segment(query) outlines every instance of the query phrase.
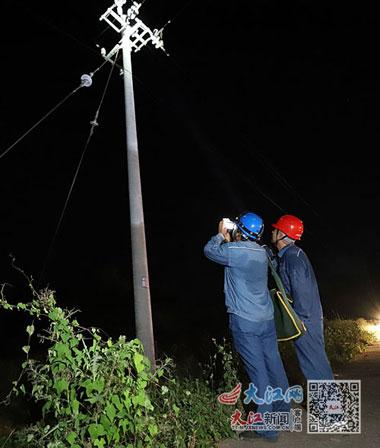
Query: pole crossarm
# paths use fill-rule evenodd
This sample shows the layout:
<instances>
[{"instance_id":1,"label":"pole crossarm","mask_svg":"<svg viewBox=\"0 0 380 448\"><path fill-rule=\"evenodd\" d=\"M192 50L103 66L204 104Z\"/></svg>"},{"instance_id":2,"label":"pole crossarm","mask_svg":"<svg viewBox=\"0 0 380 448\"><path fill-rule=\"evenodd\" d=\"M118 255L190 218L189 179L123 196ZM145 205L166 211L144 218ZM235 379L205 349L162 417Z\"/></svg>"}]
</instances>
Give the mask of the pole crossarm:
<instances>
[{"instance_id":1,"label":"pole crossarm","mask_svg":"<svg viewBox=\"0 0 380 448\"><path fill-rule=\"evenodd\" d=\"M154 29L153 31L140 20L137 17L141 4L134 2L126 12L126 14L123 13L123 7L127 0L114 0L114 5L107 9L107 11L101 16L99 20L105 20L116 32L124 34L122 35L129 40L131 48L134 52L138 52L142 48L150 42L158 49L162 50L166 53L162 36L162 30ZM105 59L109 59L116 52L115 48L107 55L105 54L103 49L102 54ZM119 49L121 44L119 43Z\"/></svg>"}]
</instances>

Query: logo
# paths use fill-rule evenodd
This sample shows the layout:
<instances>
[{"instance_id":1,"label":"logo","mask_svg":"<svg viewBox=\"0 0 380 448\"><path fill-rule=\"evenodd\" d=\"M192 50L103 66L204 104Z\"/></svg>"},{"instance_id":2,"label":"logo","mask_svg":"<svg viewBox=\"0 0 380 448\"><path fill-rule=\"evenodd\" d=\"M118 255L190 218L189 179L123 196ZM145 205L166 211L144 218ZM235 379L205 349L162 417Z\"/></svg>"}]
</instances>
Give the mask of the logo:
<instances>
[{"instance_id":1,"label":"logo","mask_svg":"<svg viewBox=\"0 0 380 448\"><path fill-rule=\"evenodd\" d=\"M231 416L231 429L237 431L247 431L251 430L260 431L302 431L302 409L290 409L290 402L301 403L303 400L303 392L302 387L298 385L288 388L285 392L280 388L267 387L263 397L258 396L258 388L251 382L248 388L244 392L243 404L248 404L253 402L259 405L272 405L273 410L277 408L278 410L271 412L256 412L250 411L245 418L243 414L239 409L236 409ZM217 401L223 405L236 405L241 397L242 384L238 383L230 392L224 392L217 397ZM287 410L285 411L279 410L282 408Z\"/></svg>"}]
</instances>

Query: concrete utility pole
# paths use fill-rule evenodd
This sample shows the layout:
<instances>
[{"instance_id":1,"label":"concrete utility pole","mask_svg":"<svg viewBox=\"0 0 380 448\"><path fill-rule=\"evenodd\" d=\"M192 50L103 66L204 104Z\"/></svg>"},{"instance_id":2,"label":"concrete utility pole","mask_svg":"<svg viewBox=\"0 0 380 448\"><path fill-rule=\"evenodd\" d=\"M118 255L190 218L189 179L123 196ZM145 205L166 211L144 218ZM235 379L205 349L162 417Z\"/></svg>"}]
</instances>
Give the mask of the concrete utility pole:
<instances>
[{"instance_id":1,"label":"concrete utility pole","mask_svg":"<svg viewBox=\"0 0 380 448\"><path fill-rule=\"evenodd\" d=\"M164 50L163 43L161 36L162 31L156 30L152 31L137 18L141 4L134 2L124 15L123 7L128 0L114 0L114 5L107 10L99 19L105 21L117 32L121 34L121 41L107 54L103 48L102 53L104 58L112 62L112 57L122 48L125 97L127 153L130 209L134 294L135 319L137 336L141 341L154 371L156 366L150 295L147 257L140 173L134 99L131 57L132 50L137 52L150 41L158 48Z\"/></svg>"}]
</instances>

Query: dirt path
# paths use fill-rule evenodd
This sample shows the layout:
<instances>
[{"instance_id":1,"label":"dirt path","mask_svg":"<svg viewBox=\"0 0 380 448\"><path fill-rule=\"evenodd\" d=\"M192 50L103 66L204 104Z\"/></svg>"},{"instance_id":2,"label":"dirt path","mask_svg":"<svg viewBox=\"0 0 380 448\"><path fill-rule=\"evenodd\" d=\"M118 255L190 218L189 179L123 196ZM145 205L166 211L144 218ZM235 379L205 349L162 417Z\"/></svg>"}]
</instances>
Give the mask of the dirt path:
<instances>
[{"instance_id":1,"label":"dirt path","mask_svg":"<svg viewBox=\"0 0 380 448\"><path fill-rule=\"evenodd\" d=\"M336 447L349 448L378 448L380 445L380 421L378 414L380 407L380 342L369 347L366 352L358 356L358 358L350 363L344 370L336 372L336 379L361 379L361 434L307 434L306 411L303 409L303 428L302 432L285 432L281 433L277 443L272 444L256 439L252 441L225 440L219 444L219 448L240 448L277 446L283 448L332 448Z\"/></svg>"}]
</instances>

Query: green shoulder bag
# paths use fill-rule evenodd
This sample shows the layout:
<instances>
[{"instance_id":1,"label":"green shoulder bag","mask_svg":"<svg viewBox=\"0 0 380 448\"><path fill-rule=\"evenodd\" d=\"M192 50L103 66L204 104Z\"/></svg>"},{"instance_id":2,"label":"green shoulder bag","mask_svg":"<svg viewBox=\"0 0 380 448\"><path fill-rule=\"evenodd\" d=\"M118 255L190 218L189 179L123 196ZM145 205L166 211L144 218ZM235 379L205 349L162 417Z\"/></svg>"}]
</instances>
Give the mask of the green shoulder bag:
<instances>
[{"instance_id":1,"label":"green shoulder bag","mask_svg":"<svg viewBox=\"0 0 380 448\"><path fill-rule=\"evenodd\" d=\"M268 260L272 275L278 288L271 289L270 292L274 308L274 317L278 341L287 341L296 339L306 333L307 330L303 322L294 310L292 306L293 301L290 296L287 295L281 279L277 273L269 256L268 255Z\"/></svg>"}]
</instances>

